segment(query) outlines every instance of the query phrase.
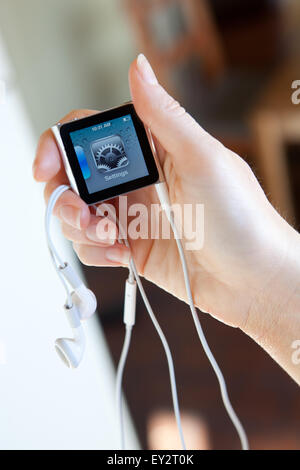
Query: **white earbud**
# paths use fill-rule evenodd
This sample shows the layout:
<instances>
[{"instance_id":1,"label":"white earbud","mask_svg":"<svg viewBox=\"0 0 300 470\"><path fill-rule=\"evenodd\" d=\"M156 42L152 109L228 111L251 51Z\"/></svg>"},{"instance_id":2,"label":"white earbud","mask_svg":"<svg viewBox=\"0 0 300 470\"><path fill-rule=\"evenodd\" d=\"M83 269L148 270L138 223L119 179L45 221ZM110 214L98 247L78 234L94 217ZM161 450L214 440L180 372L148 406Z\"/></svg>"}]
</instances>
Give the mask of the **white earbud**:
<instances>
[{"instance_id":1,"label":"white earbud","mask_svg":"<svg viewBox=\"0 0 300 470\"><path fill-rule=\"evenodd\" d=\"M96 298L94 294L91 290L86 287L78 275L72 267L68 263L64 263L64 265L59 267L61 273L75 291L72 294L72 301L76 304L79 311L80 319L83 320L91 317L95 313L97 306L97 302Z\"/></svg>"},{"instance_id":2,"label":"white earbud","mask_svg":"<svg viewBox=\"0 0 300 470\"><path fill-rule=\"evenodd\" d=\"M83 357L85 346L85 337L81 321L89 318L95 313L97 306L97 301L93 292L87 288L73 268L67 263L62 260L50 236L50 222L54 207L57 201L62 194L70 188L66 185L62 185L55 189L49 199L45 216L45 227L48 246L55 269L67 293L67 301L64 308L68 320L73 332L73 338L58 338L55 343L55 348L59 356L66 366L73 368L78 367ZM72 292L69 286L74 290Z\"/></svg>"},{"instance_id":3,"label":"white earbud","mask_svg":"<svg viewBox=\"0 0 300 470\"><path fill-rule=\"evenodd\" d=\"M65 312L68 320L73 332L74 338L60 338L56 340L55 345L55 349L63 363L70 368L77 368L82 360L85 349L85 337L82 325L81 324L79 311L75 303L71 307L65 306Z\"/></svg>"},{"instance_id":4,"label":"white earbud","mask_svg":"<svg viewBox=\"0 0 300 470\"><path fill-rule=\"evenodd\" d=\"M59 272L71 286L74 290L71 295L72 304L70 307L67 303L64 308L68 320L73 332L74 338L61 338L56 340L55 344L55 348L59 356L66 365L71 368L77 368L82 360L85 348L85 337L81 321L89 318L95 313L97 306L97 301L93 292L86 287L75 271L68 263L64 263L64 265L59 267Z\"/></svg>"}]
</instances>

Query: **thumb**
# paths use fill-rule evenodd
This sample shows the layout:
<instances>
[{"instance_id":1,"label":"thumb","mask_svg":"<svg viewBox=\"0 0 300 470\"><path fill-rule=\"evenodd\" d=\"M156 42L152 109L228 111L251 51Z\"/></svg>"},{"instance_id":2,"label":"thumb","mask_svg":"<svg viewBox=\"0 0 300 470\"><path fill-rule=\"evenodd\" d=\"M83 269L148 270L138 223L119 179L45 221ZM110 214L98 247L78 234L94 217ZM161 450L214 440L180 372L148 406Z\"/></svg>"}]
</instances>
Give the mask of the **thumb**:
<instances>
[{"instance_id":1,"label":"thumb","mask_svg":"<svg viewBox=\"0 0 300 470\"><path fill-rule=\"evenodd\" d=\"M158 82L156 77L149 63L143 54L139 54L136 60L132 62L129 72L129 83L133 102L137 113L146 126L148 126L153 134L167 152L171 153L174 158L179 158L184 161L193 151L192 155L202 149L206 154L208 140L214 140L209 134L205 132L197 122L181 107L179 103L172 98Z\"/></svg>"}]
</instances>

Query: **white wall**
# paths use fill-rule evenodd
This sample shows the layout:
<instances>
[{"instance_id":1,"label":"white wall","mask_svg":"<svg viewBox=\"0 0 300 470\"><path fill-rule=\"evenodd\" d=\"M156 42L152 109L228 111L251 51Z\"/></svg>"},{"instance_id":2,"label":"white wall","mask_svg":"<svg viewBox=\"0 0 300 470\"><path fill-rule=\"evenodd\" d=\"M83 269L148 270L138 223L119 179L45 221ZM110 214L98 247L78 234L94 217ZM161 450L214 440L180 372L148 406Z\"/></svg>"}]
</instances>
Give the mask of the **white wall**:
<instances>
[{"instance_id":1,"label":"white wall","mask_svg":"<svg viewBox=\"0 0 300 470\"><path fill-rule=\"evenodd\" d=\"M136 54L133 44L129 23L124 10L124 2L119 0L0 0L0 28L16 71L16 80L24 98L25 104L34 127L34 131L38 134L55 122L72 109L79 108L105 109L128 100L129 94L127 75L129 64Z\"/></svg>"},{"instance_id":2,"label":"white wall","mask_svg":"<svg viewBox=\"0 0 300 470\"><path fill-rule=\"evenodd\" d=\"M1 216L0 271L1 298L0 319L0 449L112 449L118 447L118 431L114 417L114 373L103 335L96 318L90 320L86 326L88 350L83 363L77 371L70 371L59 362L53 347L56 338L70 334L63 312L64 294L50 261L46 246L43 225L44 204L42 197L42 188L32 181L31 168L36 143L29 120L16 87L16 76L10 70L0 40L0 79L5 79L7 87L6 101L0 104L0 149L1 168L0 185L0 212ZM131 424L127 418L127 443L129 448L136 448L138 444ZM69 252L68 259L76 263L73 255ZM59 237L61 246L64 242Z\"/></svg>"}]
</instances>

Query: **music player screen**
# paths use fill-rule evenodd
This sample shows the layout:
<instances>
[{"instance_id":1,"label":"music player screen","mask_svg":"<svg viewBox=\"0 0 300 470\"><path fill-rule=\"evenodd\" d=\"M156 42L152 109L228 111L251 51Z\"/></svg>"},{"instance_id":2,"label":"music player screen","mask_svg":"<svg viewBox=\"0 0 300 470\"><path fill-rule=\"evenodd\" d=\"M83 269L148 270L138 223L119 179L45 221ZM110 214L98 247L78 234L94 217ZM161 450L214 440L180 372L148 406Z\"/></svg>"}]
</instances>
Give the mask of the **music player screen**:
<instances>
[{"instance_id":1,"label":"music player screen","mask_svg":"<svg viewBox=\"0 0 300 470\"><path fill-rule=\"evenodd\" d=\"M149 175L131 115L128 114L102 123L71 132L70 135L85 183L90 194L118 185L132 181Z\"/></svg>"}]
</instances>

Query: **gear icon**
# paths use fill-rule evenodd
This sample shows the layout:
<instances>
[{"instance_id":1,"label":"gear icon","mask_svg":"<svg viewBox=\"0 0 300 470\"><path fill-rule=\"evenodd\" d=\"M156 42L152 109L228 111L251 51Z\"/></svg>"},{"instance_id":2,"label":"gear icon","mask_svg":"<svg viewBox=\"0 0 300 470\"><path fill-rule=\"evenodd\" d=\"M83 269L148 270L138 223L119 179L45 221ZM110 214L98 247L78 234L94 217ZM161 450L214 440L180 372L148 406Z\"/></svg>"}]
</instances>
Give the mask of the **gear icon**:
<instances>
[{"instance_id":1,"label":"gear icon","mask_svg":"<svg viewBox=\"0 0 300 470\"><path fill-rule=\"evenodd\" d=\"M128 161L127 157L124 155L118 159L117 163L117 167L121 167L126 165Z\"/></svg>"},{"instance_id":2,"label":"gear icon","mask_svg":"<svg viewBox=\"0 0 300 470\"><path fill-rule=\"evenodd\" d=\"M92 144L92 151L94 158L95 164L98 170L102 173L110 171L128 165L128 159L125 152L124 145L119 135L115 135L97 141Z\"/></svg>"},{"instance_id":3,"label":"gear icon","mask_svg":"<svg viewBox=\"0 0 300 470\"><path fill-rule=\"evenodd\" d=\"M110 144L106 144L97 151L95 155L95 159L98 170L109 171L119 167L127 165L128 160L125 154L124 149L121 145Z\"/></svg>"},{"instance_id":4,"label":"gear icon","mask_svg":"<svg viewBox=\"0 0 300 470\"><path fill-rule=\"evenodd\" d=\"M96 167L100 170L106 171L110 171L111 168L107 165L104 163L98 163L100 164Z\"/></svg>"}]
</instances>

